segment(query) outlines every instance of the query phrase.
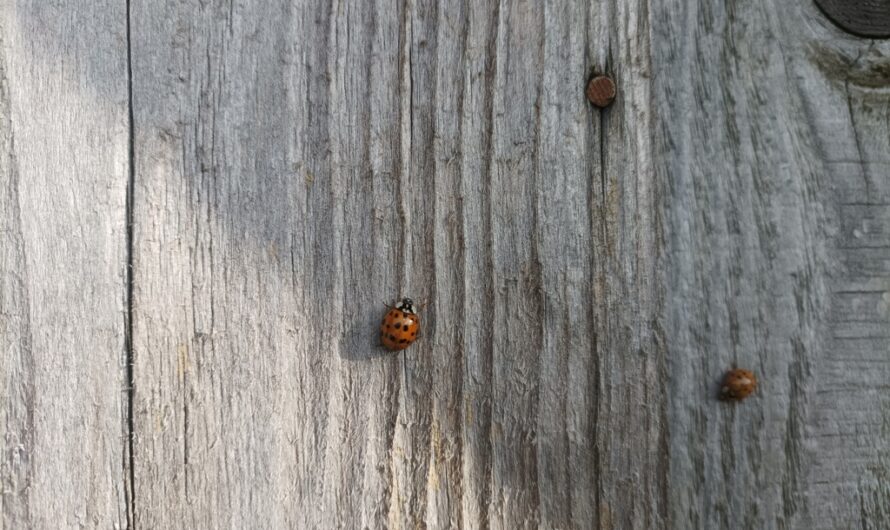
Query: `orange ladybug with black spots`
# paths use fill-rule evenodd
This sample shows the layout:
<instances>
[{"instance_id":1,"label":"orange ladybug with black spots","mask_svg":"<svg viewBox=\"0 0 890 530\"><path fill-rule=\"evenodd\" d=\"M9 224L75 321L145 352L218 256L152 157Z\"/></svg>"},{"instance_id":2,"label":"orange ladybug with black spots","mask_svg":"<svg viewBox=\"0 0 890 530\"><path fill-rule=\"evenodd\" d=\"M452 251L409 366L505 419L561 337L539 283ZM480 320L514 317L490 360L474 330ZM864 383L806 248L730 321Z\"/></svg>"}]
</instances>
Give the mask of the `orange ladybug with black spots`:
<instances>
[{"instance_id":1,"label":"orange ladybug with black spots","mask_svg":"<svg viewBox=\"0 0 890 530\"><path fill-rule=\"evenodd\" d=\"M420 317L415 311L413 301L409 298L403 298L398 305L390 309L385 316L381 324L381 342L384 347L393 351L403 350L409 346L416 340L420 327Z\"/></svg>"}]
</instances>

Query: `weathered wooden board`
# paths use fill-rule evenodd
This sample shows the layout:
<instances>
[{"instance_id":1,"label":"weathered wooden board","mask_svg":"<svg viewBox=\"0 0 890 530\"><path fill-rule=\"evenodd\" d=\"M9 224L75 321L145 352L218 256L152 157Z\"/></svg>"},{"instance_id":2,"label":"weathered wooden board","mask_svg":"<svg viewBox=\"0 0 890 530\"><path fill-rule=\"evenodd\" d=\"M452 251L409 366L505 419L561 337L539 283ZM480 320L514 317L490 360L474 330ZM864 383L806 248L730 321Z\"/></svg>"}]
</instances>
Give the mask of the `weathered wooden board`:
<instances>
[{"instance_id":1,"label":"weathered wooden board","mask_svg":"<svg viewBox=\"0 0 890 530\"><path fill-rule=\"evenodd\" d=\"M396 1L369 2L132 2L136 179L135 199L136 515L138 526L246 527L556 527L642 528L662 525L667 511L663 345L655 333L660 298L656 283L657 201L652 166L648 21L645 3ZM375 345L384 303L406 293L425 303L423 340L403 354L387 355ZM605 115L584 100L585 79L594 70L610 70L627 89Z\"/></svg>"},{"instance_id":2,"label":"weathered wooden board","mask_svg":"<svg viewBox=\"0 0 890 530\"><path fill-rule=\"evenodd\" d=\"M887 432L890 404L886 389L890 374L890 216L890 42L868 41L843 33L824 18L814 4L769 2L729 3L717 0L702 2L660 1L653 13L653 57L660 152L659 181L664 185L666 298L665 325L670 373L670 519L676 528L884 528L890 521L890 465ZM733 363L754 369L761 377L760 395L739 406L726 406L711 399L724 369Z\"/></svg>"},{"instance_id":3,"label":"weathered wooden board","mask_svg":"<svg viewBox=\"0 0 890 530\"><path fill-rule=\"evenodd\" d=\"M126 349L126 198L128 175L128 121L125 5L120 2L91 2L63 7L46 2L0 1L0 379L0 472L2 479L0 510L3 528L122 528L127 526Z\"/></svg>"},{"instance_id":4,"label":"weathered wooden board","mask_svg":"<svg viewBox=\"0 0 890 530\"><path fill-rule=\"evenodd\" d=\"M0 343L3 527L357 528L882 528L890 518L890 397L890 86L890 44L842 33L811 2L551 1L183 1L67 4L21 1L0 3ZM387 354L375 344L384 304L404 294L423 303L424 336L404 354ZM734 406L715 400L720 376L732 364L755 369L762 383L757 396ZM593 72L613 75L620 90L613 106L597 111L584 100L584 83ZM127 334L132 323L133 418L127 418ZM132 299L128 298L127 192L132 193ZM128 500L130 419L134 433L133 498ZM132 129L128 128L128 81L132 83Z\"/></svg>"}]
</instances>

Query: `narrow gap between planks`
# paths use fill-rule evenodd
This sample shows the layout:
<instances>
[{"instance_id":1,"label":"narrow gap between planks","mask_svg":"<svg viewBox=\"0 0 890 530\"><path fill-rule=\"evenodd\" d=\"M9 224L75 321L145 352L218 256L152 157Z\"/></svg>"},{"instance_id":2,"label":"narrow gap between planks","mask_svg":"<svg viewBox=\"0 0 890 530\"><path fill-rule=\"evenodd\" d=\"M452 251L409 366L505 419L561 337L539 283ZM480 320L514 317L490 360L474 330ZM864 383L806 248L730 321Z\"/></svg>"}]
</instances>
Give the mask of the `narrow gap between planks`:
<instances>
[{"instance_id":1,"label":"narrow gap between planks","mask_svg":"<svg viewBox=\"0 0 890 530\"><path fill-rule=\"evenodd\" d=\"M135 528L135 502L134 409L135 388L134 371L133 322L134 304L133 298L134 286L133 258L134 254L134 196L135 174L133 84L132 60L131 1L127 0L126 5L127 86L128 106L128 178L126 188L125 220L126 224L126 299L125 336L127 392L126 418L128 470L124 468L124 475L129 487L129 494L127 498L127 520L129 528Z\"/></svg>"}]
</instances>

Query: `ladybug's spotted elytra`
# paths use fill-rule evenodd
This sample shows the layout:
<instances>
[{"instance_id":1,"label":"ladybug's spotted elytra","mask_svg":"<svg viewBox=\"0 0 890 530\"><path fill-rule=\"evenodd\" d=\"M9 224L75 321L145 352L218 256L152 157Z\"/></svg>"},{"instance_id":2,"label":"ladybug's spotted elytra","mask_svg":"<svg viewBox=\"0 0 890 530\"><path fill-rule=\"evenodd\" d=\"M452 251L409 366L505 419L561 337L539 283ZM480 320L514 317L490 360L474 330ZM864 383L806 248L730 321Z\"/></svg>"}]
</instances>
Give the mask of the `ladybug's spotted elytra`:
<instances>
[{"instance_id":1,"label":"ladybug's spotted elytra","mask_svg":"<svg viewBox=\"0 0 890 530\"><path fill-rule=\"evenodd\" d=\"M381 342L384 347L393 351L399 351L408 347L416 340L420 327L420 317L415 313L413 301L409 298L403 298L396 307L390 309L381 323Z\"/></svg>"},{"instance_id":2,"label":"ladybug's spotted elytra","mask_svg":"<svg viewBox=\"0 0 890 530\"><path fill-rule=\"evenodd\" d=\"M729 371L725 376L722 388L721 387L720 398L724 400L743 400L755 391L757 384L756 377L752 371L737 368Z\"/></svg>"}]
</instances>

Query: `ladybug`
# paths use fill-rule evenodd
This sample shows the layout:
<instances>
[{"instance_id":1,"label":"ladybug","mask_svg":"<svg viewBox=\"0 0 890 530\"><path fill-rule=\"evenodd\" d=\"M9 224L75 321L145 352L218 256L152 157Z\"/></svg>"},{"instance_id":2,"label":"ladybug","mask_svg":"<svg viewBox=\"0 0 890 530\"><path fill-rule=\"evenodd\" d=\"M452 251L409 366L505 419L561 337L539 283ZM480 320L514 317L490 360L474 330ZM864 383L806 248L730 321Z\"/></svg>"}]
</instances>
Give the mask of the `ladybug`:
<instances>
[{"instance_id":1,"label":"ladybug","mask_svg":"<svg viewBox=\"0 0 890 530\"><path fill-rule=\"evenodd\" d=\"M724 400L733 400L738 401L744 399L749 396L755 391L757 384L756 377L752 371L737 368L726 373L720 393L720 398Z\"/></svg>"},{"instance_id":2,"label":"ladybug","mask_svg":"<svg viewBox=\"0 0 890 530\"><path fill-rule=\"evenodd\" d=\"M384 347L393 351L399 351L408 347L416 340L420 325L420 317L415 313L413 301L409 298L403 298L399 304L388 311L381 324L381 342Z\"/></svg>"}]
</instances>

